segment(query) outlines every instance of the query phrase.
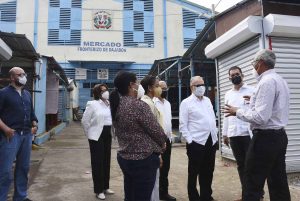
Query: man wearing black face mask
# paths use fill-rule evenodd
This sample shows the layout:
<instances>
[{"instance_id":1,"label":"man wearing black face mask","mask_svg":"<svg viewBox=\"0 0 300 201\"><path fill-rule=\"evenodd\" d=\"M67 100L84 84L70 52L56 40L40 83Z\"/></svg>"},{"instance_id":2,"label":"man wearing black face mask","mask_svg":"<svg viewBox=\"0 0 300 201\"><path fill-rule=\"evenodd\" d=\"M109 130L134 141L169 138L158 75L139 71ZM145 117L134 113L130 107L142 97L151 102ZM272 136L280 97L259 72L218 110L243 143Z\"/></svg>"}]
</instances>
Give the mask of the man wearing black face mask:
<instances>
[{"instance_id":1,"label":"man wearing black face mask","mask_svg":"<svg viewBox=\"0 0 300 201\"><path fill-rule=\"evenodd\" d=\"M232 117L224 117L223 130L222 128L223 141L226 145L231 147L232 151L237 163L237 167L241 184L243 187L243 183L242 179L244 175L244 167L246 155L251 138L250 137L250 124L241 120L240 120L235 117L231 116ZM252 95L254 91L253 87L249 86L243 82L243 76L241 68L235 66L230 68L228 72L229 74L229 79L233 84L233 88L225 94L225 104L234 105L235 107L244 108L248 107L248 103L247 97ZM237 201L243 200L241 198L236 200Z\"/></svg>"},{"instance_id":2,"label":"man wearing black face mask","mask_svg":"<svg viewBox=\"0 0 300 201\"><path fill-rule=\"evenodd\" d=\"M168 89L167 85L165 81L159 81L159 86L161 87L162 91L161 96L157 98L154 98L154 101L155 105L162 115L163 116L164 130L165 133L168 138L166 140L166 150L162 155L163 164L162 165L160 169L159 187L160 195L160 200L164 200L173 201L177 199L170 195L169 196L168 190L168 186L169 184L168 179L168 175L170 167L171 150L172 142L172 125L171 121L172 119L171 110L171 106L168 100L166 100L167 96Z\"/></svg>"}]
</instances>

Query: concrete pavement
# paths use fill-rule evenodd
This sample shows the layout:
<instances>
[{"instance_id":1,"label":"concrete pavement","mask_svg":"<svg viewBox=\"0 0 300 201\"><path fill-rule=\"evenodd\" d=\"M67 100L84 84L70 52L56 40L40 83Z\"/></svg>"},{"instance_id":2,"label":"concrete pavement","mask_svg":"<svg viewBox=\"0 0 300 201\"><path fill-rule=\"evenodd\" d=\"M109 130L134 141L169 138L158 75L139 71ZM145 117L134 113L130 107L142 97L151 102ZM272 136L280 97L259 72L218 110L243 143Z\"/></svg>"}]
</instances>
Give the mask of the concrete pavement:
<instances>
[{"instance_id":1,"label":"concrete pavement","mask_svg":"<svg viewBox=\"0 0 300 201\"><path fill-rule=\"evenodd\" d=\"M96 201L93 189L88 142L79 123L73 123L66 127L60 135L53 138L44 145L44 149L32 152L32 159L33 165L31 171L30 177L29 198L35 201ZM238 175L233 163L226 163L220 159L219 153L216 160L216 165L213 183L213 197L219 201L231 201L239 197L241 193ZM169 179L170 185L169 190L170 194L176 197L178 201L188 201L187 190L187 158L184 143L180 144L174 144L172 151L171 167L169 175ZM106 200L111 201L123 201L123 178L122 173L116 161L116 156L117 144L113 143L110 186L116 194L107 196ZM300 187L290 186L293 201L300 201ZM269 200L267 195L265 201ZM267 186L265 189L267 194Z\"/></svg>"}]
</instances>

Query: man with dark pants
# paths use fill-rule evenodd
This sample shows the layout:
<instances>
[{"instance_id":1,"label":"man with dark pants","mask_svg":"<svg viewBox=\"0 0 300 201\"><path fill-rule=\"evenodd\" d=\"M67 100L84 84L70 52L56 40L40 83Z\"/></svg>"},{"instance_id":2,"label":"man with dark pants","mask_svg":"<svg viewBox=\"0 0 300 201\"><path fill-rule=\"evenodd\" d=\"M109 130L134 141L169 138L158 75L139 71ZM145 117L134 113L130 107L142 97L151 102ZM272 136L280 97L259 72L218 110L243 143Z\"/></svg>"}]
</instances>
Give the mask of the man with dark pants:
<instances>
[{"instance_id":1,"label":"man with dark pants","mask_svg":"<svg viewBox=\"0 0 300 201\"><path fill-rule=\"evenodd\" d=\"M12 169L14 160L16 160L16 163L14 175L15 190L14 192L13 201L30 201L27 197L28 174L30 165L30 158L32 138L32 134L35 134L37 130L37 119L34 113L32 101L30 93L23 88L27 81L25 71L18 67L14 67L9 72L11 83L9 86L0 90L0 160L1 164L0 169L0 200L3 201L7 200L7 196L13 177Z\"/></svg>"},{"instance_id":2,"label":"man with dark pants","mask_svg":"<svg viewBox=\"0 0 300 201\"><path fill-rule=\"evenodd\" d=\"M162 159L163 162L161 167L160 168L159 189L159 194L160 200L174 201L177 199L170 195L169 196L168 188L169 184L168 177L170 166L171 153L172 141L172 120L171 107L170 103L167 99L166 100L167 96L168 87L165 81L159 81L159 86L161 87L162 91L161 95L157 99L155 96L154 101L155 105L159 111L162 115L163 119L163 123L164 131L167 137L166 142L166 148L165 152L161 155Z\"/></svg>"},{"instance_id":3,"label":"man with dark pants","mask_svg":"<svg viewBox=\"0 0 300 201\"><path fill-rule=\"evenodd\" d=\"M250 109L239 108L227 105L224 110L227 116L235 116L244 121L250 122L251 127L253 134L246 157L244 182L243 187L243 201L259 201L264 186L265 180L267 180L269 191L271 201L291 201L286 172L285 157L288 141L284 127L288 124L289 108L289 89L285 80L275 72L274 68L276 59L275 54L270 50L263 49L256 54L252 64L254 68L253 73L258 82L255 92L250 101Z\"/></svg>"},{"instance_id":4,"label":"man with dark pants","mask_svg":"<svg viewBox=\"0 0 300 201\"><path fill-rule=\"evenodd\" d=\"M199 76L191 77L190 85L192 93L193 94L181 102L179 120L180 122L179 129L183 136L187 142L188 170L188 195L190 201L210 201L214 200L212 196L212 188L211 188L215 163L215 157L217 145L217 133L215 115L210 99L204 96L205 90L204 80ZM199 179L200 191L200 196L197 188L197 178Z\"/></svg>"},{"instance_id":5,"label":"man with dark pants","mask_svg":"<svg viewBox=\"0 0 300 201\"><path fill-rule=\"evenodd\" d=\"M250 124L239 119L234 116L224 117L223 127L222 132L224 144L231 147L232 151L237 163L237 167L241 184L242 187L243 185L244 167L246 155L251 138L250 137ZM235 66L230 68L228 72L229 74L229 80L233 83L233 88L226 92L225 97L225 104L233 105L233 106L241 108L249 108L249 101L244 99L251 96L254 92L254 88L250 86L243 82L244 76L240 67ZM234 201L242 201L242 199L240 198Z\"/></svg>"}]
</instances>

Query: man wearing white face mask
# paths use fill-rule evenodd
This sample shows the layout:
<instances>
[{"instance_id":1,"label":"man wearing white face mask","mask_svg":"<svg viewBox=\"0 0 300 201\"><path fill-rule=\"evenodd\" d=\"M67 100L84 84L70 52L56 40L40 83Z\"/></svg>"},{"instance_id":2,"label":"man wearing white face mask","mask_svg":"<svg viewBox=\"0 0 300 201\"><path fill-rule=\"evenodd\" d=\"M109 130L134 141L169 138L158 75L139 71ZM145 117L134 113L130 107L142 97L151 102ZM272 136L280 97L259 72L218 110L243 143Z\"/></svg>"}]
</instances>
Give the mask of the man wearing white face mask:
<instances>
[{"instance_id":1,"label":"man wearing white face mask","mask_svg":"<svg viewBox=\"0 0 300 201\"><path fill-rule=\"evenodd\" d=\"M30 158L32 138L32 134L35 134L37 130L37 119L34 113L31 95L24 87L27 81L26 74L22 68L18 67L13 67L9 72L11 83L9 86L0 90L0 200L7 200L7 196L13 177L13 173L12 169L14 160L16 159L16 166L14 170L14 178L15 188L13 200L16 201L31 201L27 197L28 174L30 165Z\"/></svg>"},{"instance_id":2,"label":"man wearing white face mask","mask_svg":"<svg viewBox=\"0 0 300 201\"><path fill-rule=\"evenodd\" d=\"M88 138L90 149L91 158L92 174L94 185L94 192L99 199L104 200L105 198L105 194L113 194L114 192L109 189L110 166L111 156L111 140L112 142L111 129L112 121L110 107L108 99L109 99L109 94L107 86L104 84L96 84L93 89L93 95L95 100L88 102L84 113L82 119L82 123L85 133Z\"/></svg>"},{"instance_id":3,"label":"man wearing white face mask","mask_svg":"<svg viewBox=\"0 0 300 201\"><path fill-rule=\"evenodd\" d=\"M192 93L189 97L182 101L180 108L180 114L179 119L180 123L179 127L180 131L187 142L186 149L187 147L187 155L189 160L188 167L188 195L190 201L210 201L214 200L212 196L212 188L211 188L215 163L215 155L217 147L217 133L215 115L210 99L204 96L205 90L204 80L199 76L191 77L190 86ZM197 178L199 178L200 194L197 190Z\"/></svg>"}]
</instances>

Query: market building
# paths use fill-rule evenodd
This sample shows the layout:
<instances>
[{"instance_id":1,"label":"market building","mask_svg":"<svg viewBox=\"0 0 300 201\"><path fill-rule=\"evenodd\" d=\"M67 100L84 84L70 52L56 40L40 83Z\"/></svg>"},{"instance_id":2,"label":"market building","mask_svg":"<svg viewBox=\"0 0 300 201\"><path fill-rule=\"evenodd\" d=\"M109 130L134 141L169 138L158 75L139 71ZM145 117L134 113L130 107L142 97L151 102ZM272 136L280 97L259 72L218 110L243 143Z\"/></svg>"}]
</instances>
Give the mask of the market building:
<instances>
[{"instance_id":1,"label":"market building","mask_svg":"<svg viewBox=\"0 0 300 201\"><path fill-rule=\"evenodd\" d=\"M37 51L42 55L52 55L65 70L67 77L75 79L79 89L79 107L84 110L87 101L91 99L91 88L98 83L107 83L109 87L113 87L112 82L117 72L121 70L128 70L136 73L140 79L148 73L153 63L157 59L182 55L202 30L207 22L206 16L211 15L211 10L185 0L85 0L47 0L43 1L33 0L22 1L18 0L5 0L0 2L1 15L0 20L0 30L5 31L25 34L32 42Z\"/></svg>"}]
</instances>

